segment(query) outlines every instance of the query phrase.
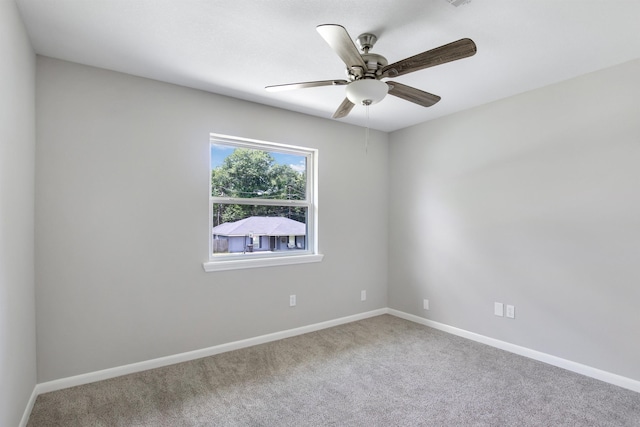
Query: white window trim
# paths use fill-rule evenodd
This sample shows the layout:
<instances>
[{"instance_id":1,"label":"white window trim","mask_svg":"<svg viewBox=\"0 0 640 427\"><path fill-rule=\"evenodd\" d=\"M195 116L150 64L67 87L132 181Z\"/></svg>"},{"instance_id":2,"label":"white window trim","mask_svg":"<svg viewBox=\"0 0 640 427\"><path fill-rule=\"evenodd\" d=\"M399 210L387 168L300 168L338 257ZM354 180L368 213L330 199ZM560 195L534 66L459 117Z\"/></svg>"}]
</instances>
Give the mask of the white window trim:
<instances>
[{"instance_id":1,"label":"white window trim","mask_svg":"<svg viewBox=\"0 0 640 427\"><path fill-rule=\"evenodd\" d=\"M211 233L213 225L212 210L215 197L211 197L211 182L210 173L208 178L209 188L209 260L203 263L204 272L226 271L230 270L290 265L321 262L325 256L319 253L317 240L318 228L318 150L310 148L282 144L211 133L210 138L210 143L219 143L254 149L263 149L283 153L289 153L299 155L304 154L312 161L307 161L307 192L309 202L287 201L293 205L308 206L307 231L307 250L298 252L294 256L290 253L276 253L262 254L258 253L233 255L222 257L216 257L212 255L213 250ZM281 204L281 202L265 199L247 199L246 204ZM234 202L245 203L236 200Z\"/></svg>"},{"instance_id":2,"label":"white window trim","mask_svg":"<svg viewBox=\"0 0 640 427\"><path fill-rule=\"evenodd\" d=\"M266 258L248 259L246 258L231 260L226 259L206 262L203 263L203 267L206 272L224 271L229 270L278 266L320 262L322 262L324 255L320 254L301 254L303 255L285 256Z\"/></svg>"}]
</instances>

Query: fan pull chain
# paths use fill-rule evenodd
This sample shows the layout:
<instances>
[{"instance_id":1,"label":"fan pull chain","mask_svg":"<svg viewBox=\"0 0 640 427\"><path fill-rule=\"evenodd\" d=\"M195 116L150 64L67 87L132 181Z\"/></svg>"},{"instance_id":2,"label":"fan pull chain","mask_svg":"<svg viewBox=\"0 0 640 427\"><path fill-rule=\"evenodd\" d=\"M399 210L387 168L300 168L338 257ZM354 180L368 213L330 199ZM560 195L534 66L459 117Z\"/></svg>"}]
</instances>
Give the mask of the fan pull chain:
<instances>
[{"instance_id":1,"label":"fan pull chain","mask_svg":"<svg viewBox=\"0 0 640 427\"><path fill-rule=\"evenodd\" d=\"M365 105L366 111L366 118L365 139L365 154L368 154L369 139L370 131L370 113L369 109L371 105L367 104Z\"/></svg>"}]
</instances>

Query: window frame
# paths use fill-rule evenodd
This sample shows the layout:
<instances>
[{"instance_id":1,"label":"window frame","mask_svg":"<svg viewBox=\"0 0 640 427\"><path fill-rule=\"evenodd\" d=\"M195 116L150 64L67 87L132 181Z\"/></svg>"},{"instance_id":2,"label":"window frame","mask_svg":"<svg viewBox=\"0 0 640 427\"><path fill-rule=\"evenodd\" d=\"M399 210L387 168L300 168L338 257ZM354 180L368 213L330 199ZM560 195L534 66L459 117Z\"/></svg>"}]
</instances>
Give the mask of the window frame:
<instances>
[{"instance_id":1,"label":"window frame","mask_svg":"<svg viewBox=\"0 0 640 427\"><path fill-rule=\"evenodd\" d=\"M211 167L208 168L209 206L209 232L208 239L209 253L208 260L203 263L203 268L207 272L264 267L320 262L324 256L318 252L318 150L311 148L211 133L209 141L209 151L214 143L239 148L245 148L263 151L302 156L306 157L306 195L305 200L291 200L224 197L212 196L211 179ZM213 256L213 206L217 203L274 206L291 206L307 208L306 227L306 249L293 251L256 253L247 254L242 253L219 256Z\"/></svg>"}]
</instances>

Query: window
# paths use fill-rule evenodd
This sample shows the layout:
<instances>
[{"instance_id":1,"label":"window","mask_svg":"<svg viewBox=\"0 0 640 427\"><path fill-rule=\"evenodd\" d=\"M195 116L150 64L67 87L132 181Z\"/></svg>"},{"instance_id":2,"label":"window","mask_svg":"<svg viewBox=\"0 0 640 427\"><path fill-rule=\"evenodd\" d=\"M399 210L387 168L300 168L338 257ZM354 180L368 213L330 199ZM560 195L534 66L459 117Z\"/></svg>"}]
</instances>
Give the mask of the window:
<instances>
[{"instance_id":1,"label":"window","mask_svg":"<svg viewBox=\"0 0 640 427\"><path fill-rule=\"evenodd\" d=\"M211 134L210 147L209 260L203 264L205 271L211 271L313 262L320 262L323 258L317 251L317 150L308 148L245 139L221 135Z\"/></svg>"}]
</instances>

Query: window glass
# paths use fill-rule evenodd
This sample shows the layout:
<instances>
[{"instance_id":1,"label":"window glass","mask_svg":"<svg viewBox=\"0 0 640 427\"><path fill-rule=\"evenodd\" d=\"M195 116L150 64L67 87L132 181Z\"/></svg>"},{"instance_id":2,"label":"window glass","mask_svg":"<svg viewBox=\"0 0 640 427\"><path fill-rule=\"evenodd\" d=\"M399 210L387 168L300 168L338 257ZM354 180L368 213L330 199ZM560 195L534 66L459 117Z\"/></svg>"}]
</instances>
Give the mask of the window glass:
<instances>
[{"instance_id":1,"label":"window glass","mask_svg":"<svg viewBox=\"0 0 640 427\"><path fill-rule=\"evenodd\" d=\"M306 245L308 232L307 225L307 207L271 206L213 203L212 234L212 255L239 254L289 251L294 250L298 251L307 249Z\"/></svg>"},{"instance_id":2,"label":"window glass","mask_svg":"<svg viewBox=\"0 0 640 427\"><path fill-rule=\"evenodd\" d=\"M254 198L282 200L306 200L306 157L301 155L280 153L248 148L238 148L218 143L211 143L211 164L212 168L211 185L212 196L223 197Z\"/></svg>"},{"instance_id":3,"label":"window glass","mask_svg":"<svg viewBox=\"0 0 640 427\"><path fill-rule=\"evenodd\" d=\"M315 233L315 189L314 174L317 151L312 149L224 136L212 135L210 150L210 261L237 259L279 257L293 255L315 254L317 245Z\"/></svg>"}]
</instances>

